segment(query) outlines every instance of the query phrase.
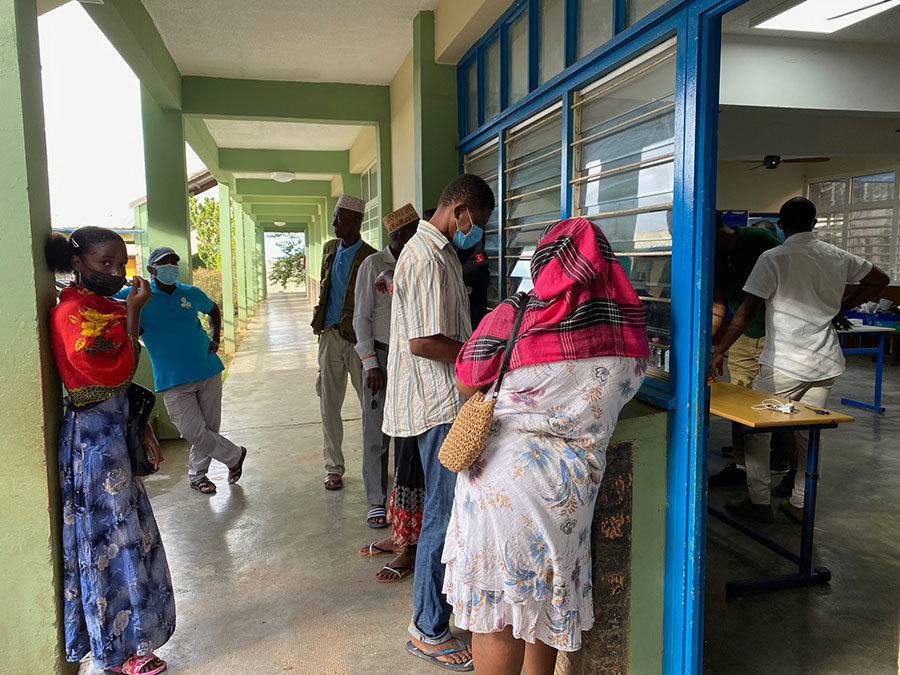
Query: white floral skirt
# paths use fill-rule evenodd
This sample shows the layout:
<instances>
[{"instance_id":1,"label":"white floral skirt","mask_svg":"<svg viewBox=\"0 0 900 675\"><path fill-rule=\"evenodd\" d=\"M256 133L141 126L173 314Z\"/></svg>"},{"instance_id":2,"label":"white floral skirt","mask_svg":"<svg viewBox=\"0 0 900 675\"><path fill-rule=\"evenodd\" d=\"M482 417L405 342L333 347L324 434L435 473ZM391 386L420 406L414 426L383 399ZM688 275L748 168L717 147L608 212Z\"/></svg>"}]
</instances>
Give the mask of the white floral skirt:
<instances>
[{"instance_id":1,"label":"white floral skirt","mask_svg":"<svg viewBox=\"0 0 900 675\"><path fill-rule=\"evenodd\" d=\"M581 634L593 625L590 536L594 506L606 464L605 453L620 410L639 388L646 370L647 360L621 357L602 357L523 367L507 374L495 410L495 421L480 459L458 477L453 510L442 557L447 566L443 590L454 610L456 626L478 633L500 632L510 625L514 636L532 643L537 640L563 651L575 651L581 648Z\"/></svg>"}]
</instances>

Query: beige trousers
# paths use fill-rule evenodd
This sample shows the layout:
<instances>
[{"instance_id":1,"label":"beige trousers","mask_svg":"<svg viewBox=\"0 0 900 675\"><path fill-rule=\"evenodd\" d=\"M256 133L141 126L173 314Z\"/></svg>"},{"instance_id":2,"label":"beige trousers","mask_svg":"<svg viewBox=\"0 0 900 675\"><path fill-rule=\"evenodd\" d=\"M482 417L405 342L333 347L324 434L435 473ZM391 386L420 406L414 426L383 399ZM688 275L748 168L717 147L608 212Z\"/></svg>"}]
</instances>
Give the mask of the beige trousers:
<instances>
[{"instance_id":1,"label":"beige trousers","mask_svg":"<svg viewBox=\"0 0 900 675\"><path fill-rule=\"evenodd\" d=\"M765 344L765 337L759 338L751 338L742 334L735 342L728 351L728 364L730 383L750 389L759 372L759 358ZM734 462L739 466L745 466L744 437L743 426L737 423L732 423L732 444L734 451Z\"/></svg>"},{"instance_id":2,"label":"beige trousers","mask_svg":"<svg viewBox=\"0 0 900 675\"><path fill-rule=\"evenodd\" d=\"M319 374L316 390L320 397L320 408L324 440L323 451L326 473L343 475L345 470L344 456L342 451L343 429L341 410L344 402L348 375L361 405L362 379L362 366L353 344L341 337L337 330L330 330L319 335L318 358Z\"/></svg>"},{"instance_id":3,"label":"beige trousers","mask_svg":"<svg viewBox=\"0 0 900 675\"><path fill-rule=\"evenodd\" d=\"M798 401L815 408L825 407L832 386L836 378L819 381L805 381L797 380L769 366L761 365L759 374L754 384L753 389ZM769 459L770 433L746 434L744 442L748 489L751 502L758 504L771 504ZM809 435L809 431L794 431L797 453L797 470L791 500L791 504L799 508L803 507L805 495L805 478Z\"/></svg>"}]
</instances>

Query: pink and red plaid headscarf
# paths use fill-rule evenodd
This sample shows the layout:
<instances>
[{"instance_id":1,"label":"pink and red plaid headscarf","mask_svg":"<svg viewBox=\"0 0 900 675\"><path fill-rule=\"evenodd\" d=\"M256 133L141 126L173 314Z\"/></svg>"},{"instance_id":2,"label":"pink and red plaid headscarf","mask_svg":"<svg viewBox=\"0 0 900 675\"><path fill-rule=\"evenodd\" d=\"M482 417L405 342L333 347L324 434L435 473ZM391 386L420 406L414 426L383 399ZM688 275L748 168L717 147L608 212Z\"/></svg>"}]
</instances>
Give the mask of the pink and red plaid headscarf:
<instances>
[{"instance_id":1,"label":"pink and red plaid headscarf","mask_svg":"<svg viewBox=\"0 0 900 675\"><path fill-rule=\"evenodd\" d=\"M480 388L490 385L497 379L505 348L516 314L523 300L528 304L510 362L510 370L533 364L607 356L649 358L644 308L600 228L585 218L563 220L550 227L542 238L532 259L531 271L534 288L532 292L508 298L484 318L472 336L465 344L457 360L456 375L467 386Z\"/></svg>"}]
</instances>

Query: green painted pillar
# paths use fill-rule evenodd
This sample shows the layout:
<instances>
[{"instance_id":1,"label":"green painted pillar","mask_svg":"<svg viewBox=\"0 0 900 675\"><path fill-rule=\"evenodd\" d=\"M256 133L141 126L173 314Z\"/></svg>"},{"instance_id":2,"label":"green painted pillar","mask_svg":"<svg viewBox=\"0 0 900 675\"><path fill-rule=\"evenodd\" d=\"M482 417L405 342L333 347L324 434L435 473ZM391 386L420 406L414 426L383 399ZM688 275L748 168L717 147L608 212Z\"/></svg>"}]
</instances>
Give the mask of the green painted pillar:
<instances>
[{"instance_id":1,"label":"green painted pillar","mask_svg":"<svg viewBox=\"0 0 900 675\"><path fill-rule=\"evenodd\" d=\"M258 224L256 231L257 270L258 278L258 285L260 300L265 300L267 297L267 274L265 252L265 229L263 224Z\"/></svg>"},{"instance_id":2,"label":"green painted pillar","mask_svg":"<svg viewBox=\"0 0 900 675\"><path fill-rule=\"evenodd\" d=\"M0 671L11 673L75 673L77 664L65 664L62 642L61 534L61 512L57 456L58 429L62 409L60 384L54 365L48 337L48 312L55 302L53 283L43 258L44 245L50 233L50 215L36 8L35 0L0 0L0 211L3 215L0 238L5 261L0 266L0 282L7 291L0 296L0 382L0 558L0 594L3 610L0 614Z\"/></svg>"},{"instance_id":3,"label":"green painted pillar","mask_svg":"<svg viewBox=\"0 0 900 675\"><path fill-rule=\"evenodd\" d=\"M345 173L341 173L342 192L346 194L357 197L361 197L361 174Z\"/></svg>"},{"instance_id":4,"label":"green painted pillar","mask_svg":"<svg viewBox=\"0 0 900 675\"><path fill-rule=\"evenodd\" d=\"M220 238L220 264L222 283L222 304L224 351L229 352L235 351L234 273L234 258L232 248L232 228L230 196L229 185L219 182L219 216Z\"/></svg>"},{"instance_id":5,"label":"green painted pillar","mask_svg":"<svg viewBox=\"0 0 900 675\"><path fill-rule=\"evenodd\" d=\"M420 214L429 208L435 208L444 186L459 174L459 157L456 146L458 140L457 111L457 87L456 70L454 66L436 64L434 60L434 12L422 10L415 18L413 24L414 145L416 206Z\"/></svg>"},{"instance_id":6,"label":"green painted pillar","mask_svg":"<svg viewBox=\"0 0 900 675\"><path fill-rule=\"evenodd\" d=\"M245 246L245 220L246 216L240 205L235 204L235 254L238 301L238 327L246 327L248 316L248 305L246 277L247 277Z\"/></svg>"},{"instance_id":7,"label":"green painted pillar","mask_svg":"<svg viewBox=\"0 0 900 675\"><path fill-rule=\"evenodd\" d=\"M256 288L255 255L255 230L254 223L248 214L244 214L244 243L245 265L245 281L247 301L247 310L248 316L254 316L258 300Z\"/></svg>"},{"instance_id":8,"label":"green painted pillar","mask_svg":"<svg viewBox=\"0 0 900 675\"><path fill-rule=\"evenodd\" d=\"M142 84L141 89L141 104L146 185L149 244L151 249L161 246L168 246L174 249L181 259L179 264L182 280L189 284L192 277L189 215L183 117L180 110L160 107Z\"/></svg>"}]
</instances>

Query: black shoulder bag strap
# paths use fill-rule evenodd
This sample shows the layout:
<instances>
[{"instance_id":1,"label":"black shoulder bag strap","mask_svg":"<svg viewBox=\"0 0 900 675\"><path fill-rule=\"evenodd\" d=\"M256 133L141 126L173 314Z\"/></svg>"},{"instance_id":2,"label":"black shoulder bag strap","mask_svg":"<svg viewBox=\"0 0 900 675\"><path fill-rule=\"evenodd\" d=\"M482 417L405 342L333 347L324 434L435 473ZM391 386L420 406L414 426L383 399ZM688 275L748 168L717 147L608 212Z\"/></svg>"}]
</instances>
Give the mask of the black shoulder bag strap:
<instances>
[{"instance_id":1,"label":"black shoulder bag strap","mask_svg":"<svg viewBox=\"0 0 900 675\"><path fill-rule=\"evenodd\" d=\"M524 315L529 303L529 295L526 291L518 294L520 300L520 304L506 344L504 356L499 370L499 374L495 384L493 398L497 400L504 376L508 371L511 358L515 343L519 335L521 325Z\"/></svg>"}]
</instances>

